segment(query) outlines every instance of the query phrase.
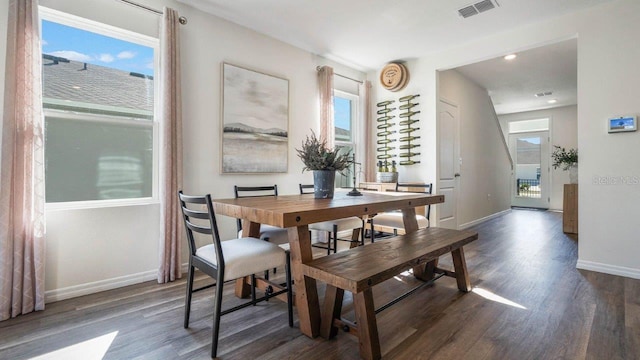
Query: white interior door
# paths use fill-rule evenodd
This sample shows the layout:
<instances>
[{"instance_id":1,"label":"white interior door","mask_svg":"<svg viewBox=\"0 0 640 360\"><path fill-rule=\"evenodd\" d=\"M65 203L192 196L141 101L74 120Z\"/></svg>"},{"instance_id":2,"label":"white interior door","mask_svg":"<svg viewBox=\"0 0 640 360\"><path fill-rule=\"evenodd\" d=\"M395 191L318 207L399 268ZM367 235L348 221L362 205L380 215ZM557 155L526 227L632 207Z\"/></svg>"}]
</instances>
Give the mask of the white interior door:
<instances>
[{"instance_id":1,"label":"white interior door","mask_svg":"<svg viewBox=\"0 0 640 360\"><path fill-rule=\"evenodd\" d=\"M550 178L549 163L549 147L548 143L549 135L548 131L541 131L539 132L530 132L510 134L509 136L510 150L515 166L513 179L514 183L512 195L512 206L531 207L549 209L550 196L549 191Z\"/></svg>"},{"instance_id":2,"label":"white interior door","mask_svg":"<svg viewBox=\"0 0 640 360\"><path fill-rule=\"evenodd\" d=\"M460 167L461 159L459 155L459 113L457 105L441 99L438 105L438 135L439 148L438 171L439 176L438 189L438 193L445 196L445 203L439 204L437 213L440 227L457 229L457 189L460 178Z\"/></svg>"}]
</instances>

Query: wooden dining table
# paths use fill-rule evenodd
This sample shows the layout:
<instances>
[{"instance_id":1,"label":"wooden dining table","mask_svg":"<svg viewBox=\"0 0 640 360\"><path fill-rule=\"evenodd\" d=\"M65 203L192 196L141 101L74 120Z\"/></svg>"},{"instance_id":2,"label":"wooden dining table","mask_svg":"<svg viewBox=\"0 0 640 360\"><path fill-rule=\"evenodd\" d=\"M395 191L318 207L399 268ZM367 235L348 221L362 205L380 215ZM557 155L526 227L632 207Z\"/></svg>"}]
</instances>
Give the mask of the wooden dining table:
<instances>
[{"instance_id":1,"label":"wooden dining table","mask_svg":"<svg viewBox=\"0 0 640 360\"><path fill-rule=\"evenodd\" d=\"M407 233L415 232L418 228L415 208L444 202L444 196L424 193L382 192L363 191L361 196L349 196L346 191L336 190L333 199L315 199L313 194L225 199L213 200L214 211L219 215L225 215L243 220L243 236L259 237L261 223L288 229L288 238L290 246L292 275L295 282L295 305L298 312L300 331L312 339L319 335L321 315L316 280L303 275L303 265L313 259L309 224L356 216L360 217L371 216L386 211L399 210L403 212L404 227ZM241 279L236 285L236 296L248 296L246 279Z\"/></svg>"}]
</instances>

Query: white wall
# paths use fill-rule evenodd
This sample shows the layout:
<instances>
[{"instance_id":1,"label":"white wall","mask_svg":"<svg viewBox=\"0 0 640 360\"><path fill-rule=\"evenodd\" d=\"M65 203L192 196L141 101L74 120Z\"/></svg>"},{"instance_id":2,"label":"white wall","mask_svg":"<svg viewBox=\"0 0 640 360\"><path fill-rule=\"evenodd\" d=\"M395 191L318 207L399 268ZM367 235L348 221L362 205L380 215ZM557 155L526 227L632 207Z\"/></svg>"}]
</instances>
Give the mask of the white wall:
<instances>
[{"instance_id":1,"label":"white wall","mask_svg":"<svg viewBox=\"0 0 640 360\"><path fill-rule=\"evenodd\" d=\"M47 292L47 301L53 301L140 282L157 278L159 240L159 204L153 205L127 206L112 208L105 208L46 211L47 232L46 237L46 268L45 285Z\"/></svg>"},{"instance_id":2,"label":"white wall","mask_svg":"<svg viewBox=\"0 0 640 360\"><path fill-rule=\"evenodd\" d=\"M504 133L508 138L508 126L509 122L534 119L546 118L550 118L550 148L549 155L553 150L552 144L567 148L577 148L577 116L578 107L575 105L550 109L499 115L499 119ZM563 203L563 185L569 182L569 172L559 168L554 170L551 166L551 194L550 209L557 210L562 210ZM550 166L553 162L549 160Z\"/></svg>"},{"instance_id":3,"label":"white wall","mask_svg":"<svg viewBox=\"0 0 640 360\"><path fill-rule=\"evenodd\" d=\"M415 118L421 121L414 126L421 127L416 135L420 136L420 146L419 150L421 154L417 159L422 163L408 166L398 166L399 182L417 182L436 183L436 164L433 160L437 134L436 127L426 122L427 113L434 109L430 109L429 104L425 105L429 99L428 95L435 95L435 88L430 87L431 83L421 81L429 75L424 72L420 62L416 60L409 60L404 63L410 74L410 80L405 88L397 92L393 92L383 89L377 80L379 76L379 71L369 71L366 76L372 81L371 101L372 105L372 112L374 119L380 115L376 115L376 104L381 101L396 100L392 107L397 107L402 104L397 99L407 95L421 95L411 102L420 104L412 109L422 111ZM437 206L432 208L431 219L437 219ZM375 143L377 129L374 125L372 131L369 135L373 138ZM397 124L398 119L396 111L394 120ZM371 182L376 179L366 179ZM397 155L398 151L392 153Z\"/></svg>"},{"instance_id":4,"label":"white wall","mask_svg":"<svg viewBox=\"0 0 640 360\"><path fill-rule=\"evenodd\" d=\"M637 36L640 31L640 0L619 0L494 35L409 62L412 73L411 90L420 90L422 111L421 126L435 130L437 101L438 97L436 71L453 68L502 55L577 37L578 41L578 142L580 149L579 228L580 235L578 267L627 276L640 278L640 244L637 240L637 205L640 201L640 185L604 185L592 182L594 178L606 180L640 176L640 157L621 155L640 153L640 132L611 135L607 134L604 122L607 117L619 114L640 114L640 87L637 82L640 77L640 47L636 46ZM435 178L436 137L423 136L423 164L410 171L423 177ZM379 99L391 95L378 88L376 92Z\"/></svg>"},{"instance_id":5,"label":"white wall","mask_svg":"<svg viewBox=\"0 0 640 360\"><path fill-rule=\"evenodd\" d=\"M316 66L327 64L333 66L335 71L350 77L364 79L365 74L329 61L276 40L170 0L157 1L143 0L139 2L159 10L164 5L172 7L188 18L188 24L181 27L182 81L184 156L184 191L190 193L211 193L213 197L233 197L233 185L254 185L277 184L281 194L297 193L299 182L312 182L311 173L302 173L302 164L294 152L311 129L318 130ZM47 211L47 258L46 287L49 299L58 299L149 279L155 279L158 266L159 204L113 208ZM290 94L289 143L289 169L287 174L255 175L220 175L220 133L221 63L224 61L289 79ZM157 36L159 16L112 0L40 0L41 5L148 35ZM235 220L221 217L219 223L222 236L228 238L235 236ZM1 10L0 39L6 38L6 17ZM7 9L8 0L0 0L0 8ZM185 244L183 254L188 253Z\"/></svg>"},{"instance_id":6,"label":"white wall","mask_svg":"<svg viewBox=\"0 0 640 360\"><path fill-rule=\"evenodd\" d=\"M640 278L640 244L638 240L637 211L640 200L640 184L601 185L595 178L600 177L640 177L640 157L636 156L640 151L640 133L607 134L605 122L607 118L619 114L640 114L640 49L637 45L637 39L640 32L640 2L635 0L625 0L606 5L602 9L585 14L580 25L578 67L578 144L580 148L579 179L579 224L580 242L578 267L597 270Z\"/></svg>"},{"instance_id":7,"label":"white wall","mask_svg":"<svg viewBox=\"0 0 640 360\"><path fill-rule=\"evenodd\" d=\"M455 70L439 72L439 96L458 105L460 121L460 156L463 160L460 169L461 176L458 185L458 224L461 226L506 210L510 209L510 190L511 166L506 149L501 138L501 134L487 90L474 83Z\"/></svg>"}]
</instances>

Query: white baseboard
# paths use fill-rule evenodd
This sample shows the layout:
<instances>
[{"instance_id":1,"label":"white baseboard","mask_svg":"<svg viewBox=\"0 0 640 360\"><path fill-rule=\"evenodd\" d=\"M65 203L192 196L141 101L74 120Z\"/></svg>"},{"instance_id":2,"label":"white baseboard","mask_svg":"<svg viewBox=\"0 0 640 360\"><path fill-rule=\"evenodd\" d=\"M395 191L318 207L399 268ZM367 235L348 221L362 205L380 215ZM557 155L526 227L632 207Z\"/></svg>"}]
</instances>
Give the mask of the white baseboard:
<instances>
[{"instance_id":1,"label":"white baseboard","mask_svg":"<svg viewBox=\"0 0 640 360\"><path fill-rule=\"evenodd\" d=\"M598 272L608 274L626 277L636 279L640 279L640 269L637 269L619 266L589 261L583 260L578 260L576 266L577 269L580 269Z\"/></svg>"},{"instance_id":2,"label":"white baseboard","mask_svg":"<svg viewBox=\"0 0 640 360\"><path fill-rule=\"evenodd\" d=\"M511 209L508 209L501 211L485 217L457 226L459 230L463 230L468 228L482 223L495 218L499 217L512 211Z\"/></svg>"},{"instance_id":3,"label":"white baseboard","mask_svg":"<svg viewBox=\"0 0 640 360\"><path fill-rule=\"evenodd\" d=\"M156 280L158 276L158 269L107 279L97 281L58 289L49 290L45 292L45 303L49 303L104 291L131 285L153 280ZM187 273L188 263L184 263L182 266L182 272Z\"/></svg>"}]
</instances>

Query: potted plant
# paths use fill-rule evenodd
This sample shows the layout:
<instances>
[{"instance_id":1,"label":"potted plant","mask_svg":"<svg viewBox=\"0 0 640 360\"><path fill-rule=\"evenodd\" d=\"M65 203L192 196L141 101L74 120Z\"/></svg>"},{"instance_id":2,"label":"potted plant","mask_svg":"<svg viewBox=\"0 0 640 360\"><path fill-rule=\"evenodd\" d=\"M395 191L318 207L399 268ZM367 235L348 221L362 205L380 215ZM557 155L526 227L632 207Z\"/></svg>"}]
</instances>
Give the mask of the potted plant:
<instances>
[{"instance_id":1,"label":"potted plant","mask_svg":"<svg viewBox=\"0 0 640 360\"><path fill-rule=\"evenodd\" d=\"M578 149L569 149L568 151L563 147L558 146L554 144L554 150L552 154L553 163L552 165L554 169L561 167L563 171L569 170L570 179L570 183L574 184L578 182Z\"/></svg>"},{"instance_id":2,"label":"potted plant","mask_svg":"<svg viewBox=\"0 0 640 360\"><path fill-rule=\"evenodd\" d=\"M339 149L328 149L325 141L320 141L312 130L311 136L307 136L303 142L301 149L296 149L297 154L304 164L303 171L308 170L313 171L314 175L314 198L333 198L335 182L335 171L342 172L351 165L352 161L348 153L344 154L339 154Z\"/></svg>"}]
</instances>

